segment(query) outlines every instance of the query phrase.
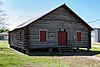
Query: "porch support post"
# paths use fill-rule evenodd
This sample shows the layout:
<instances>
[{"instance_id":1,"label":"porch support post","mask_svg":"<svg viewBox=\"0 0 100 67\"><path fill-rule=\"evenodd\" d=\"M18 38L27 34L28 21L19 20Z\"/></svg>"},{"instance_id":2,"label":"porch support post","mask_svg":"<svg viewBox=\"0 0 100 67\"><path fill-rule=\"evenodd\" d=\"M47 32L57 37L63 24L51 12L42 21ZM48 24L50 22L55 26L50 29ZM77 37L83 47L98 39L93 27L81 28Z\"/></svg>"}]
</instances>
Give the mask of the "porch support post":
<instances>
[{"instance_id":1,"label":"porch support post","mask_svg":"<svg viewBox=\"0 0 100 67\"><path fill-rule=\"evenodd\" d=\"M49 48L49 52L52 52L52 48Z\"/></svg>"}]
</instances>

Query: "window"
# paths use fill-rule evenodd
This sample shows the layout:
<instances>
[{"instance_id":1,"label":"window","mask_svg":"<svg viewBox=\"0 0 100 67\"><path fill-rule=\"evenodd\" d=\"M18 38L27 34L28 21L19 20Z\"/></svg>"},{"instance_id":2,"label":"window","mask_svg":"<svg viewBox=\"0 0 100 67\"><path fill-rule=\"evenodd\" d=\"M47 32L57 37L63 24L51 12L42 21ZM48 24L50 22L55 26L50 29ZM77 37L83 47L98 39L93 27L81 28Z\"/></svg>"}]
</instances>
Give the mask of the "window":
<instances>
[{"instance_id":1,"label":"window","mask_svg":"<svg viewBox=\"0 0 100 67\"><path fill-rule=\"evenodd\" d=\"M22 33L21 31L19 37L20 35L20 41L22 41Z\"/></svg>"},{"instance_id":2,"label":"window","mask_svg":"<svg viewBox=\"0 0 100 67\"><path fill-rule=\"evenodd\" d=\"M81 32L77 32L77 41L80 42L81 42Z\"/></svg>"},{"instance_id":3,"label":"window","mask_svg":"<svg viewBox=\"0 0 100 67\"><path fill-rule=\"evenodd\" d=\"M40 42L46 42L46 30L40 30Z\"/></svg>"}]
</instances>

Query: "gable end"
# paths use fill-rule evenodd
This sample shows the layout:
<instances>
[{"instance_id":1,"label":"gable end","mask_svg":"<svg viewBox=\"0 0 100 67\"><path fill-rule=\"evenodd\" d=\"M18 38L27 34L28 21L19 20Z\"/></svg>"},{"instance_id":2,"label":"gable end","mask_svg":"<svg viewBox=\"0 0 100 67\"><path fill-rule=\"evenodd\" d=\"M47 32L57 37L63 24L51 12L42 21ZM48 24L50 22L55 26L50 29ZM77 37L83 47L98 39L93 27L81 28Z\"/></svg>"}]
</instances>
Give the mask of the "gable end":
<instances>
[{"instance_id":1,"label":"gable end","mask_svg":"<svg viewBox=\"0 0 100 67\"><path fill-rule=\"evenodd\" d=\"M31 24L35 22L36 21L37 21L46 16L55 11L61 7L62 7L66 10L74 17L87 27L89 30L90 31L94 30L83 20L76 14L68 7L64 4L55 9L49 12L42 16L38 18L32 19L20 25L16 28L13 30L12 31L16 30L27 27Z\"/></svg>"}]
</instances>

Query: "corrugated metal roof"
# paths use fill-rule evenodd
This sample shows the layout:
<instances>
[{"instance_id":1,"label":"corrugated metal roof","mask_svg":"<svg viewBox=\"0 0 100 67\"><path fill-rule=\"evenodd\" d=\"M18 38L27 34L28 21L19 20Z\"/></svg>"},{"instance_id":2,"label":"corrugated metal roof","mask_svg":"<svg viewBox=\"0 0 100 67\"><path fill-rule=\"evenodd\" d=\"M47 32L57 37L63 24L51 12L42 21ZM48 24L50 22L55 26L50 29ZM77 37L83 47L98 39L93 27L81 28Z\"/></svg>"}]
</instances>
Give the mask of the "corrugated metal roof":
<instances>
[{"instance_id":1,"label":"corrugated metal roof","mask_svg":"<svg viewBox=\"0 0 100 67\"><path fill-rule=\"evenodd\" d=\"M14 29L17 29L22 28L35 21L45 15L52 11L51 9L51 11L47 11L47 12L41 15L29 20L21 24Z\"/></svg>"},{"instance_id":2,"label":"corrugated metal roof","mask_svg":"<svg viewBox=\"0 0 100 67\"><path fill-rule=\"evenodd\" d=\"M16 29L24 27L38 19L40 17L36 17L36 18L31 19L21 24L14 29Z\"/></svg>"}]
</instances>

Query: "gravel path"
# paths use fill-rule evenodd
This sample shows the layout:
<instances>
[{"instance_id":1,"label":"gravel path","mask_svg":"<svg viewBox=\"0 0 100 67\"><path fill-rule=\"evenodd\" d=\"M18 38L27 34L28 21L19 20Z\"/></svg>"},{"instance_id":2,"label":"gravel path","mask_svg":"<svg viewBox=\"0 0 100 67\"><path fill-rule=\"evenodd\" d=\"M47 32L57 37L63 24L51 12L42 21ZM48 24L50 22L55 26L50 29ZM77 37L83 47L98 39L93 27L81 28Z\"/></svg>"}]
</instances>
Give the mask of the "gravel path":
<instances>
[{"instance_id":1,"label":"gravel path","mask_svg":"<svg viewBox=\"0 0 100 67\"><path fill-rule=\"evenodd\" d=\"M9 47L7 47L19 54L24 54L16 50Z\"/></svg>"},{"instance_id":2,"label":"gravel path","mask_svg":"<svg viewBox=\"0 0 100 67\"><path fill-rule=\"evenodd\" d=\"M96 60L100 61L100 58L95 56L81 56L84 57Z\"/></svg>"}]
</instances>

